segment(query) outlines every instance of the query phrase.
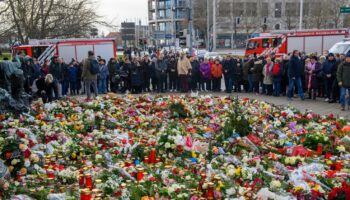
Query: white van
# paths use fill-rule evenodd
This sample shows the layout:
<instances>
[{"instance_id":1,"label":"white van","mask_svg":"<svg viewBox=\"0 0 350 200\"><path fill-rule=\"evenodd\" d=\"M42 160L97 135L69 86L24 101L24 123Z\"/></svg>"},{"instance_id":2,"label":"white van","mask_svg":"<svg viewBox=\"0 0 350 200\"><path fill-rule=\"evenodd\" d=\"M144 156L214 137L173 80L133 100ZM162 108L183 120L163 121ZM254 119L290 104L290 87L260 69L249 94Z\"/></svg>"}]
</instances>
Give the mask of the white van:
<instances>
[{"instance_id":1,"label":"white van","mask_svg":"<svg viewBox=\"0 0 350 200\"><path fill-rule=\"evenodd\" d=\"M332 46L329 51L330 53L339 54L347 54L350 50L350 38L345 38L347 39L343 39L343 41L337 43Z\"/></svg>"}]
</instances>

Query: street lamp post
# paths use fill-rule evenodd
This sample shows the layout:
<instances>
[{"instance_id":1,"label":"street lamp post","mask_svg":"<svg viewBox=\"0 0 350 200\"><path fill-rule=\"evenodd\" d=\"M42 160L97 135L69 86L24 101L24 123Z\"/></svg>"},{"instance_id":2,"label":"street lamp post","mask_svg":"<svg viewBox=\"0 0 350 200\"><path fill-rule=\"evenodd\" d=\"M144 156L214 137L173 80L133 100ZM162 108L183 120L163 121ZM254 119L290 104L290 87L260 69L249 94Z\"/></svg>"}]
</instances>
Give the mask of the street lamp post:
<instances>
[{"instance_id":1,"label":"street lamp post","mask_svg":"<svg viewBox=\"0 0 350 200\"><path fill-rule=\"evenodd\" d=\"M189 0L188 17L189 23L189 38L190 36L189 41L189 53L191 57L192 55L192 34L193 26L192 13L193 9L192 8L192 0Z\"/></svg>"},{"instance_id":2,"label":"street lamp post","mask_svg":"<svg viewBox=\"0 0 350 200\"><path fill-rule=\"evenodd\" d=\"M213 0L213 48L212 48L215 53L216 49L216 37L217 39L216 33L217 29L216 31L216 5L217 7L216 3L216 0Z\"/></svg>"},{"instance_id":3,"label":"street lamp post","mask_svg":"<svg viewBox=\"0 0 350 200\"><path fill-rule=\"evenodd\" d=\"M299 30L302 30L303 16L303 0L300 0L300 13L299 26Z\"/></svg>"}]
</instances>

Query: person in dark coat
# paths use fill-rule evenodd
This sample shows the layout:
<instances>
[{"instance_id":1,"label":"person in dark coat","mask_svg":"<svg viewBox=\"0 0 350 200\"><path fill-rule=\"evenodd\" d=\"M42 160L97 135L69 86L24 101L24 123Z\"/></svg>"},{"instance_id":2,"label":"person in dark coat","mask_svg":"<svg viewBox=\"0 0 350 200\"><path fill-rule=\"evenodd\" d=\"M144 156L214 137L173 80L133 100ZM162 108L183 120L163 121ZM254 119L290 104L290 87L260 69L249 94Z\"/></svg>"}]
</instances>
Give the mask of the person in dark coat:
<instances>
[{"instance_id":1,"label":"person in dark coat","mask_svg":"<svg viewBox=\"0 0 350 200\"><path fill-rule=\"evenodd\" d=\"M229 54L223 62L223 72L225 84L225 89L226 93L231 93L233 88L233 84L234 80L233 80L235 73L235 71L237 64L236 60L231 57Z\"/></svg>"},{"instance_id":2,"label":"person in dark coat","mask_svg":"<svg viewBox=\"0 0 350 200\"><path fill-rule=\"evenodd\" d=\"M236 58L234 59L236 64L234 70L234 76L233 80L234 86L234 92L241 92L241 86L243 78L242 75L243 77L243 70L241 62L242 61L238 58Z\"/></svg>"},{"instance_id":3,"label":"person in dark coat","mask_svg":"<svg viewBox=\"0 0 350 200\"><path fill-rule=\"evenodd\" d=\"M59 98L62 94L62 90L58 89L62 87L61 83L63 80L63 71L60 64L59 64L58 60L58 56L54 56L52 59L52 62L50 63L49 70L49 74L51 74L53 76L54 80L54 84L56 84L56 87L54 87L55 98Z\"/></svg>"},{"instance_id":4,"label":"person in dark coat","mask_svg":"<svg viewBox=\"0 0 350 200\"><path fill-rule=\"evenodd\" d=\"M318 62L317 60L318 60L316 56L312 56L314 57L311 57L310 62L307 63L305 67L305 78L306 82L305 84L307 87L309 95L309 99L317 100L316 99L316 97L319 86L319 82L317 77L320 72L321 72L322 68L321 63Z\"/></svg>"},{"instance_id":5,"label":"person in dark coat","mask_svg":"<svg viewBox=\"0 0 350 200\"><path fill-rule=\"evenodd\" d=\"M177 81L178 77L177 68L177 63L174 56L172 56L169 61L168 63L168 67L169 83L169 88L170 92L176 92L177 90Z\"/></svg>"},{"instance_id":6,"label":"person in dark coat","mask_svg":"<svg viewBox=\"0 0 350 200\"><path fill-rule=\"evenodd\" d=\"M252 69L254 66L254 58L252 55L250 58L246 58L244 61L243 68L243 73L244 87L246 92L252 92L253 90L253 74Z\"/></svg>"},{"instance_id":7,"label":"person in dark coat","mask_svg":"<svg viewBox=\"0 0 350 200\"><path fill-rule=\"evenodd\" d=\"M200 64L197 57L192 57L191 59L190 57L191 67L192 65L191 74L191 87L193 91L201 90L200 89Z\"/></svg>"},{"instance_id":8,"label":"person in dark coat","mask_svg":"<svg viewBox=\"0 0 350 200\"><path fill-rule=\"evenodd\" d=\"M83 64L81 63L76 62L75 65L75 66L77 69L77 89L76 87L77 91L77 94L79 94L82 87L82 78ZM81 93L83 93L82 91Z\"/></svg>"},{"instance_id":9,"label":"person in dark coat","mask_svg":"<svg viewBox=\"0 0 350 200\"><path fill-rule=\"evenodd\" d=\"M284 55L283 59L281 63L283 71L282 73L281 90L282 95L285 96L287 95L288 78L288 69L289 57L288 55Z\"/></svg>"},{"instance_id":10,"label":"person in dark coat","mask_svg":"<svg viewBox=\"0 0 350 200\"><path fill-rule=\"evenodd\" d=\"M32 58L28 57L26 57L25 56L24 61L21 66L22 72L23 70L24 82L24 88L26 93L31 94L32 90L32 85L34 81L33 76L34 78L35 74L34 66Z\"/></svg>"},{"instance_id":11,"label":"person in dark coat","mask_svg":"<svg viewBox=\"0 0 350 200\"><path fill-rule=\"evenodd\" d=\"M134 58L132 63L131 64L130 72L130 76L132 91L133 94L138 94L142 92L142 87L143 79L142 81L143 76L142 71L142 66L140 62L141 61L136 58Z\"/></svg>"},{"instance_id":12,"label":"person in dark coat","mask_svg":"<svg viewBox=\"0 0 350 200\"><path fill-rule=\"evenodd\" d=\"M76 85L77 85L78 69L76 67L74 62L72 62L71 64L70 62L68 69L69 77L69 81L70 95L75 95L79 93L77 93L77 89Z\"/></svg>"},{"instance_id":13,"label":"person in dark coat","mask_svg":"<svg viewBox=\"0 0 350 200\"><path fill-rule=\"evenodd\" d=\"M259 85L262 80L263 62L263 60L259 59L253 62L254 66L250 70L252 74L252 78L253 90L256 94L257 96L260 92L260 88ZM251 62L250 60L249 62Z\"/></svg>"},{"instance_id":14,"label":"person in dark coat","mask_svg":"<svg viewBox=\"0 0 350 200\"><path fill-rule=\"evenodd\" d=\"M165 91L166 86L165 86L167 74L166 75L167 71L168 65L167 67L167 62L164 58L164 55L160 55L158 59L156 60L155 65L155 73L158 81L157 88L158 93L162 92L166 92Z\"/></svg>"},{"instance_id":15,"label":"person in dark coat","mask_svg":"<svg viewBox=\"0 0 350 200\"><path fill-rule=\"evenodd\" d=\"M325 102L329 102L331 98L332 89L332 85L335 79L336 74L337 64L338 64L333 53L331 53L327 56L327 60L323 63L323 67L322 69L324 77L324 84L326 96Z\"/></svg>"},{"instance_id":16,"label":"person in dark coat","mask_svg":"<svg viewBox=\"0 0 350 200\"><path fill-rule=\"evenodd\" d=\"M150 92L150 80L151 78L150 73L152 65L152 64L151 60L150 60L148 55L145 55L142 60L141 64L142 66L143 82L143 91L146 92Z\"/></svg>"},{"instance_id":17,"label":"person in dark coat","mask_svg":"<svg viewBox=\"0 0 350 200\"><path fill-rule=\"evenodd\" d=\"M117 62L115 58L111 58L108 63L108 69L109 73L108 80L109 78L110 91L116 93L118 91L118 87L120 79L119 74L120 67L118 62Z\"/></svg>"},{"instance_id":18,"label":"person in dark coat","mask_svg":"<svg viewBox=\"0 0 350 200\"><path fill-rule=\"evenodd\" d=\"M288 67L289 86L288 87L288 100L292 100L293 94L294 85L296 84L297 85L299 97L303 100L304 100L304 94L301 81L301 77L303 66L301 59L299 57L299 52L298 50L294 50L289 62Z\"/></svg>"},{"instance_id":19,"label":"person in dark coat","mask_svg":"<svg viewBox=\"0 0 350 200\"><path fill-rule=\"evenodd\" d=\"M158 59L157 59L156 55L153 55L151 59L151 63L149 73L149 75L151 79L152 91L154 92L158 90L158 77L156 75L156 68L155 70L156 63Z\"/></svg>"},{"instance_id":20,"label":"person in dark coat","mask_svg":"<svg viewBox=\"0 0 350 200\"><path fill-rule=\"evenodd\" d=\"M345 106L347 103L348 109L349 111L350 109L350 98L348 98L348 102L346 103L346 93L349 92L350 92L350 52L348 52L346 56L345 61L340 64L337 71L337 76L338 84L341 89L340 101L341 105L341 108L344 112L345 108Z\"/></svg>"},{"instance_id":21,"label":"person in dark coat","mask_svg":"<svg viewBox=\"0 0 350 200\"><path fill-rule=\"evenodd\" d=\"M129 78L131 65L130 60L127 58L126 58L124 63L121 66L120 70L121 86L121 92L124 93L128 90L130 90L130 80Z\"/></svg>"},{"instance_id":22,"label":"person in dark coat","mask_svg":"<svg viewBox=\"0 0 350 200\"><path fill-rule=\"evenodd\" d=\"M48 74L44 77L39 78L36 82L36 86L38 90L36 93L37 96L42 99L44 103L50 102L53 100L53 96L52 96L55 85L54 83L54 79L52 75L50 74Z\"/></svg>"},{"instance_id":23,"label":"person in dark coat","mask_svg":"<svg viewBox=\"0 0 350 200\"><path fill-rule=\"evenodd\" d=\"M62 70L63 75L63 79L61 83L62 85L62 96L66 96L68 92L69 86L69 78L68 65L64 62L63 58L59 58L58 61L60 66Z\"/></svg>"}]
</instances>

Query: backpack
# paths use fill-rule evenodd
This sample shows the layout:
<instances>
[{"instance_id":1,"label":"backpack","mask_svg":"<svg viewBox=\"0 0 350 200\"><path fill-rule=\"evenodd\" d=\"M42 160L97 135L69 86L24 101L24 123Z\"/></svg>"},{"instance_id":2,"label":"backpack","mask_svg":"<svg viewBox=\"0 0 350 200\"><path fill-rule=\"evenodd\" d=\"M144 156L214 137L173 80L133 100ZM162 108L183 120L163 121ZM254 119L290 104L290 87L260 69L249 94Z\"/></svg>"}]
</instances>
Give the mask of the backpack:
<instances>
[{"instance_id":1,"label":"backpack","mask_svg":"<svg viewBox=\"0 0 350 200\"><path fill-rule=\"evenodd\" d=\"M97 61L98 60L92 59L88 61L90 61L90 73L93 75L95 75L101 72L100 71L99 65Z\"/></svg>"},{"instance_id":2,"label":"backpack","mask_svg":"<svg viewBox=\"0 0 350 200\"><path fill-rule=\"evenodd\" d=\"M274 76L278 76L279 75L281 71L281 68L280 63L279 65L278 63L274 65L272 72Z\"/></svg>"}]
</instances>

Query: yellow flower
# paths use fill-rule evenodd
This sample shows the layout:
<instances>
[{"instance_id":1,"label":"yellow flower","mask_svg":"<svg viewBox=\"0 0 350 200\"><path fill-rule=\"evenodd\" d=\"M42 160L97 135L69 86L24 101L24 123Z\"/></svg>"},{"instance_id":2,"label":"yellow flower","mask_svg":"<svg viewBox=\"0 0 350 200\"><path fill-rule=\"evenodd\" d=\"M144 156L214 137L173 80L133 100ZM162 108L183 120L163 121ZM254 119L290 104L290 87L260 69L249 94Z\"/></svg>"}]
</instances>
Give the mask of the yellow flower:
<instances>
[{"instance_id":1,"label":"yellow flower","mask_svg":"<svg viewBox=\"0 0 350 200\"><path fill-rule=\"evenodd\" d=\"M238 176L240 176L241 172L241 168L237 168L235 171L235 175Z\"/></svg>"},{"instance_id":2,"label":"yellow flower","mask_svg":"<svg viewBox=\"0 0 350 200\"><path fill-rule=\"evenodd\" d=\"M195 158L197 158L196 152L193 150L192 150L191 154L192 152L192 157Z\"/></svg>"},{"instance_id":3,"label":"yellow flower","mask_svg":"<svg viewBox=\"0 0 350 200\"><path fill-rule=\"evenodd\" d=\"M218 191L222 190L220 189L224 187L224 183L223 185L222 181L218 181L218 185L216 189Z\"/></svg>"}]
</instances>

